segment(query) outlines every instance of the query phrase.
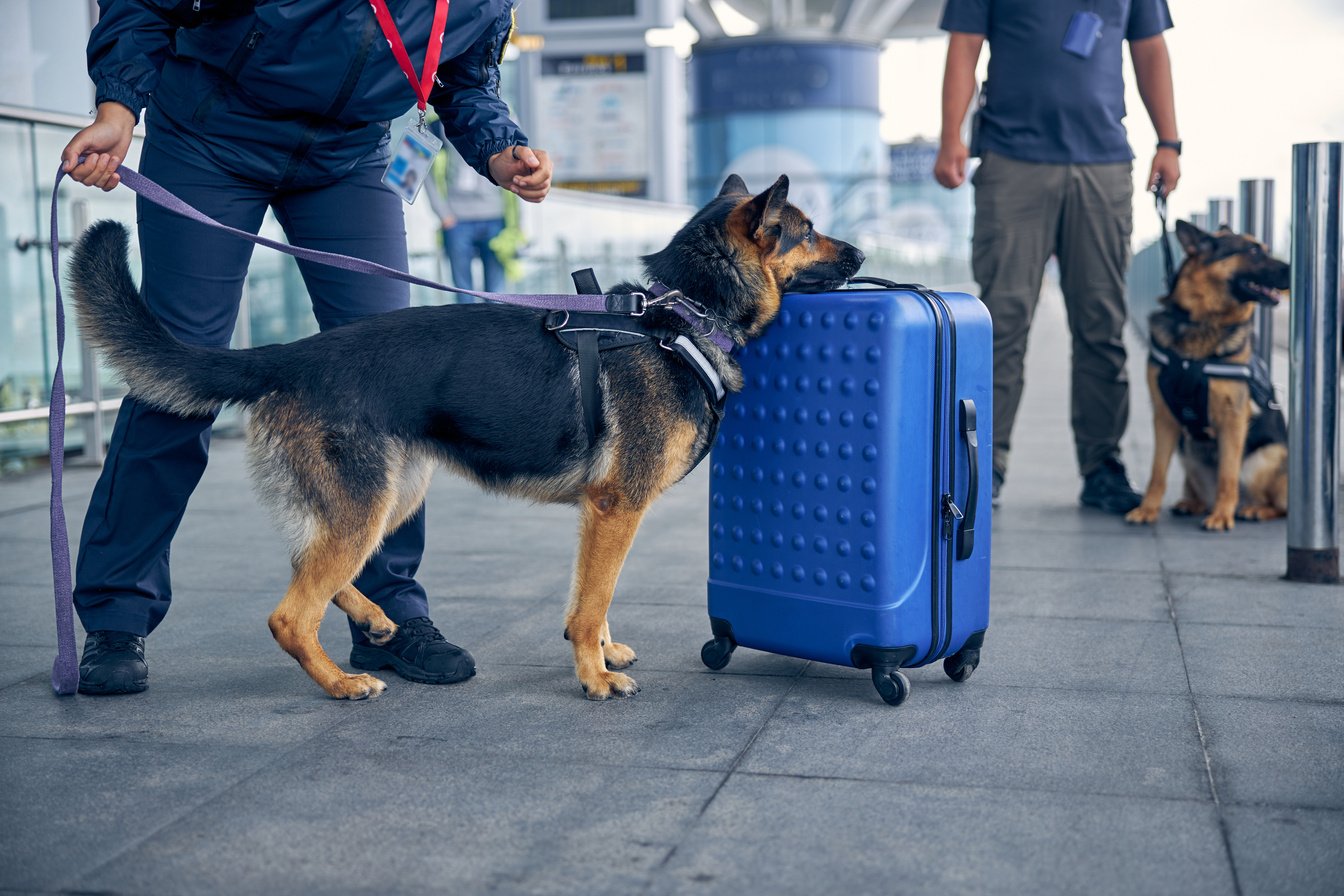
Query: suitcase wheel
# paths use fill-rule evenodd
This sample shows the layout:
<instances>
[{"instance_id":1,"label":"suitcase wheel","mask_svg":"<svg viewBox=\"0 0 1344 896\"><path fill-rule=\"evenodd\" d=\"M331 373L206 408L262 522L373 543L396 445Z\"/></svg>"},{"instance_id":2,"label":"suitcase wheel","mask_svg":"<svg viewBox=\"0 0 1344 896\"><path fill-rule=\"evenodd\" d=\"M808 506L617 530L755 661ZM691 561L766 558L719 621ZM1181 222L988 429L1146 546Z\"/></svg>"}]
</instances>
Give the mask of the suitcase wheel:
<instances>
[{"instance_id":1,"label":"suitcase wheel","mask_svg":"<svg viewBox=\"0 0 1344 896\"><path fill-rule=\"evenodd\" d=\"M910 690L910 683L907 677L897 668L887 668L874 666L871 671L873 683L879 694L886 703L893 706L900 706L909 694Z\"/></svg>"},{"instance_id":2,"label":"suitcase wheel","mask_svg":"<svg viewBox=\"0 0 1344 896\"><path fill-rule=\"evenodd\" d=\"M978 666L979 660L979 648L965 648L958 653L944 659L943 668L948 677L959 683L967 680Z\"/></svg>"},{"instance_id":3,"label":"suitcase wheel","mask_svg":"<svg viewBox=\"0 0 1344 896\"><path fill-rule=\"evenodd\" d=\"M735 642L727 637L717 637L708 641L702 646L701 659L705 666L712 670L719 671L727 665L736 646Z\"/></svg>"}]
</instances>

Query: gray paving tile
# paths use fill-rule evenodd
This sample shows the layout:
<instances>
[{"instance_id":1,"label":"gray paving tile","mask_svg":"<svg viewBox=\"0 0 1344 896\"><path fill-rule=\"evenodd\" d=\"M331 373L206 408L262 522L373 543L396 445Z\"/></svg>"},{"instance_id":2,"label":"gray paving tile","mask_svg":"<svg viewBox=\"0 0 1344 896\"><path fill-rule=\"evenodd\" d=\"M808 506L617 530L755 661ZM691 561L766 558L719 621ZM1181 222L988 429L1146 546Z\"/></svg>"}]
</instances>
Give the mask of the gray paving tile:
<instances>
[{"instance_id":1,"label":"gray paving tile","mask_svg":"<svg viewBox=\"0 0 1344 896\"><path fill-rule=\"evenodd\" d=\"M995 533L993 548L994 569L1013 568L1090 571L1095 573L1118 572L1153 572L1159 568L1157 542L1150 538L1069 532L1056 533L1047 538L1034 532L1007 529Z\"/></svg>"},{"instance_id":2,"label":"gray paving tile","mask_svg":"<svg viewBox=\"0 0 1344 896\"><path fill-rule=\"evenodd\" d=\"M120 892L263 893L414 893L435 892L545 894L640 892L720 782L723 774L576 763L559 766L534 761L464 756L452 745L420 740L362 737L355 739L334 738L299 749L83 879L82 886Z\"/></svg>"},{"instance_id":3,"label":"gray paving tile","mask_svg":"<svg viewBox=\"0 0 1344 896\"><path fill-rule=\"evenodd\" d=\"M1226 894L1235 892L1212 804L1205 803L830 780L809 780L736 774L727 782L649 892L656 894L695 892L795 894L810 896L821 893L982 894L1114 894L1153 893Z\"/></svg>"},{"instance_id":4,"label":"gray paving tile","mask_svg":"<svg viewBox=\"0 0 1344 896\"><path fill-rule=\"evenodd\" d=\"M1258 626L1287 626L1334 630L1344 629L1344 587L1273 580L1258 580L1250 585L1243 579L1203 575L1173 575L1172 594L1178 617L1182 623L1206 622Z\"/></svg>"},{"instance_id":5,"label":"gray paving tile","mask_svg":"<svg viewBox=\"0 0 1344 896\"><path fill-rule=\"evenodd\" d=\"M753 745L741 767L744 771L817 776L837 776L878 781L1034 789L1203 800L1209 796L1202 753L1189 700L1170 696L979 686L975 677L961 686L945 678L940 670L929 668L912 673L912 694L902 706L893 709L880 701L867 678L847 681L801 678Z\"/></svg>"},{"instance_id":6,"label":"gray paving tile","mask_svg":"<svg viewBox=\"0 0 1344 896\"><path fill-rule=\"evenodd\" d=\"M1249 590L1270 585L1280 580L1286 572L1286 529L1282 521L1240 524L1230 533L1210 533L1199 528L1197 521L1184 521L1185 527L1171 526L1158 539L1160 561L1164 569L1173 573L1209 573L1245 577L1243 588Z\"/></svg>"},{"instance_id":7,"label":"gray paving tile","mask_svg":"<svg viewBox=\"0 0 1344 896\"><path fill-rule=\"evenodd\" d=\"M1181 623L1180 630L1192 691L1197 694L1257 697L1272 699L1344 701L1344 650L1340 649L1340 632L1326 629Z\"/></svg>"},{"instance_id":8,"label":"gray paving tile","mask_svg":"<svg viewBox=\"0 0 1344 896\"><path fill-rule=\"evenodd\" d=\"M234 745L158 743L151 745L129 743L112 734L93 739L54 739L0 738L0 886L27 892L74 889L81 878L94 882L98 890L110 890L100 868L151 836L197 814L204 803L244 779L275 758L276 750L257 746L242 751ZM171 892L158 880L138 892Z\"/></svg>"},{"instance_id":9,"label":"gray paving tile","mask_svg":"<svg viewBox=\"0 0 1344 896\"><path fill-rule=\"evenodd\" d=\"M0 645L0 690L37 677L48 684L52 663L57 653L55 637L53 632L50 646L28 646Z\"/></svg>"},{"instance_id":10,"label":"gray paving tile","mask_svg":"<svg viewBox=\"0 0 1344 896\"><path fill-rule=\"evenodd\" d=\"M376 702L371 712L352 717L343 730L349 736L366 731L370 736L431 741L472 756L556 763L592 763L630 768L730 769L787 692L787 679L753 677L732 679L706 674L643 673L637 676L642 691L633 698L597 702L585 700L571 668L497 665L482 669L466 688L402 688L409 703Z\"/></svg>"},{"instance_id":11,"label":"gray paving tile","mask_svg":"<svg viewBox=\"0 0 1344 896\"><path fill-rule=\"evenodd\" d=\"M1051 688L1058 687L1139 693L1184 695L1188 689L1175 628L1170 622L1006 617L992 619L980 665L971 680L983 684Z\"/></svg>"},{"instance_id":12,"label":"gray paving tile","mask_svg":"<svg viewBox=\"0 0 1344 896\"><path fill-rule=\"evenodd\" d=\"M1288 893L1298 896L1338 896L1344 876L1344 812L1297 809L1258 809L1233 807L1226 811L1227 827L1240 890L1246 896L1265 896Z\"/></svg>"},{"instance_id":13,"label":"gray paving tile","mask_svg":"<svg viewBox=\"0 0 1344 896\"><path fill-rule=\"evenodd\" d=\"M710 674L699 658L702 645L712 636L704 606L688 607L625 601L618 585L618 595L608 615L613 638L632 647L639 659L629 672L639 680L652 671L671 671L701 675ZM504 627L484 648L494 654L513 655L517 661L532 664L554 664L568 668L572 666L572 648L563 639L564 606L562 602L535 605L533 612ZM794 676L805 666L805 661L758 651L743 649L734 653L729 669L733 675Z\"/></svg>"},{"instance_id":14,"label":"gray paving tile","mask_svg":"<svg viewBox=\"0 0 1344 896\"><path fill-rule=\"evenodd\" d=\"M1289 807L1344 809L1344 778L1339 774L1344 765L1344 705L1200 696L1196 699L1221 800L1225 803Z\"/></svg>"},{"instance_id":15,"label":"gray paving tile","mask_svg":"<svg viewBox=\"0 0 1344 896\"><path fill-rule=\"evenodd\" d=\"M1085 570L1051 570L1000 568L993 570L991 581L991 623L1009 616L1166 621L1170 615L1161 574L1155 572L1097 572Z\"/></svg>"}]
</instances>

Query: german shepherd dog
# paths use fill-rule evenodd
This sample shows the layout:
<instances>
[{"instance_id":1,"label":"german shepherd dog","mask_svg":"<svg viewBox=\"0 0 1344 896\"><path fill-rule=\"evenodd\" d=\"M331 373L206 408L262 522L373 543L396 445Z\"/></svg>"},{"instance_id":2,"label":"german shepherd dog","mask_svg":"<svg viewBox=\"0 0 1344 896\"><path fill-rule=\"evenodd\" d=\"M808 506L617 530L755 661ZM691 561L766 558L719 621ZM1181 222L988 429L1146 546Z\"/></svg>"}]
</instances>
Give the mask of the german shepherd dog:
<instances>
[{"instance_id":1,"label":"german shepherd dog","mask_svg":"<svg viewBox=\"0 0 1344 896\"><path fill-rule=\"evenodd\" d=\"M126 228L104 221L86 231L75 250L70 279L82 332L123 376L132 395L160 409L189 416L229 404L250 408L248 447L252 479L289 541L293 571L290 587L268 621L274 638L331 697L350 699L376 697L386 685L369 674L347 674L324 653L316 635L328 602L335 602L376 645L388 642L398 627L351 582L382 541L420 507L435 467L441 465L491 491L579 507L579 541L565 623L580 684L590 700L634 695L639 687L621 670L636 661L634 649L613 640L606 620L617 578L644 512L663 491L686 475L713 442L720 410L691 366L665 347L668 333L690 337L730 392L743 385L738 362L666 306L652 304L643 316L622 319L665 335L600 355L601 435L591 441L582 414L577 355L546 330L547 312L512 305L476 304L410 308L369 318L292 343L239 350L193 347L172 338L142 301L128 269ZM783 292L833 290L854 275L864 259L859 249L816 232L807 216L787 201L788 177L753 197L735 174L660 252L642 258L649 277L697 301L712 322L739 347L761 332L777 314ZM613 292L648 291L625 283Z\"/></svg>"},{"instance_id":2,"label":"german shepherd dog","mask_svg":"<svg viewBox=\"0 0 1344 896\"><path fill-rule=\"evenodd\" d=\"M1129 523L1152 523L1158 518L1171 456L1179 447L1185 475L1183 498L1171 509L1178 515L1206 515L1202 524L1206 530L1223 531L1234 528L1236 518L1261 521L1287 515L1287 430L1281 411L1250 385L1252 317L1257 304L1276 305L1289 284L1290 266L1271 257L1263 244L1224 228L1212 234L1179 220L1175 232L1186 254L1170 292L1150 318L1151 351L1147 377L1153 408L1155 434L1152 473L1141 504L1125 517ZM1204 369L1208 376L1192 382L1189 372Z\"/></svg>"}]
</instances>

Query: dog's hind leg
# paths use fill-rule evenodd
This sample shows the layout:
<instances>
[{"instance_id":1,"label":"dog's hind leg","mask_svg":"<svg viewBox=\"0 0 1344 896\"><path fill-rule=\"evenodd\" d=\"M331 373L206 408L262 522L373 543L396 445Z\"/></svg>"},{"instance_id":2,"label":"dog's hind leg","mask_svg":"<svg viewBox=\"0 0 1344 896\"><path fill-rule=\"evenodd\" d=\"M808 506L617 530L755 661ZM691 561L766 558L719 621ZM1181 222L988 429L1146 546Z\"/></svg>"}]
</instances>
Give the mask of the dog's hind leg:
<instances>
[{"instance_id":1,"label":"dog's hind leg","mask_svg":"<svg viewBox=\"0 0 1344 896\"><path fill-rule=\"evenodd\" d=\"M390 477L394 483L392 508L386 532L395 531L418 510L423 502L434 467L432 461L403 458ZM340 590L332 600L375 645L385 645L395 634L397 626L386 614L351 583Z\"/></svg>"},{"instance_id":2,"label":"dog's hind leg","mask_svg":"<svg viewBox=\"0 0 1344 896\"><path fill-rule=\"evenodd\" d=\"M397 625L385 614L383 610L371 601L352 584L348 584L332 598L332 602L349 617L354 624L366 635L371 643L381 646L390 641L397 631Z\"/></svg>"},{"instance_id":3,"label":"dog's hind leg","mask_svg":"<svg viewBox=\"0 0 1344 896\"><path fill-rule=\"evenodd\" d=\"M371 674L347 674L332 661L318 642L318 629L329 602L335 601L342 609L353 608L357 614L371 615L360 601L382 614L349 584L383 540L391 498L385 491L370 507L330 491L326 494L327 512L312 525L312 536L294 551L294 573L288 591L268 620L270 629L277 642L330 696L341 699L362 699L379 695L387 686Z\"/></svg>"},{"instance_id":4,"label":"dog's hind leg","mask_svg":"<svg viewBox=\"0 0 1344 896\"><path fill-rule=\"evenodd\" d=\"M644 513L644 507L630 507L628 500L615 486L600 484L589 487L581 500L580 538L570 601L566 615L566 628L574 653L576 674L589 700L604 700L614 696L631 696L639 690L636 682L625 674L607 669L603 642L609 634L606 618L619 574Z\"/></svg>"},{"instance_id":5,"label":"dog's hind leg","mask_svg":"<svg viewBox=\"0 0 1344 896\"><path fill-rule=\"evenodd\" d=\"M1187 473L1183 486L1182 498L1172 506L1171 511L1175 516L1189 516L1205 514L1208 510L1208 506L1199 496L1190 474Z\"/></svg>"},{"instance_id":6,"label":"dog's hind leg","mask_svg":"<svg viewBox=\"0 0 1344 896\"><path fill-rule=\"evenodd\" d=\"M1271 444L1258 449L1244 461L1242 471L1242 482L1247 498L1247 504L1238 511L1237 518L1257 521L1274 519L1285 516L1287 512L1287 448L1281 444Z\"/></svg>"}]
</instances>

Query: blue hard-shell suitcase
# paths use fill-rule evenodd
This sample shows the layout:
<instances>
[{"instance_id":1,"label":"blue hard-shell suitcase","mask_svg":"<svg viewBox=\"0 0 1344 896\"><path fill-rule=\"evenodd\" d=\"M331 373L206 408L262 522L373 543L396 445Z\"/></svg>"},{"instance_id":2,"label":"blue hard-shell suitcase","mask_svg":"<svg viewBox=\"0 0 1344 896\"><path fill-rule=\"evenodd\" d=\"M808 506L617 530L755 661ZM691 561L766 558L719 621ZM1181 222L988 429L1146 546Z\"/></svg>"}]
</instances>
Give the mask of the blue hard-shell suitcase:
<instances>
[{"instance_id":1,"label":"blue hard-shell suitcase","mask_svg":"<svg viewBox=\"0 0 1344 896\"><path fill-rule=\"evenodd\" d=\"M778 319L741 354L745 388L730 399L711 457L709 612L713 637L702 649L701 658L710 669L722 669L737 646L867 669L885 702L899 706L910 690L902 669L942 660L948 676L962 682L975 670L988 621L990 559L992 340L989 311L974 297L856 277L867 286L828 293L785 295Z\"/></svg>"}]
</instances>

